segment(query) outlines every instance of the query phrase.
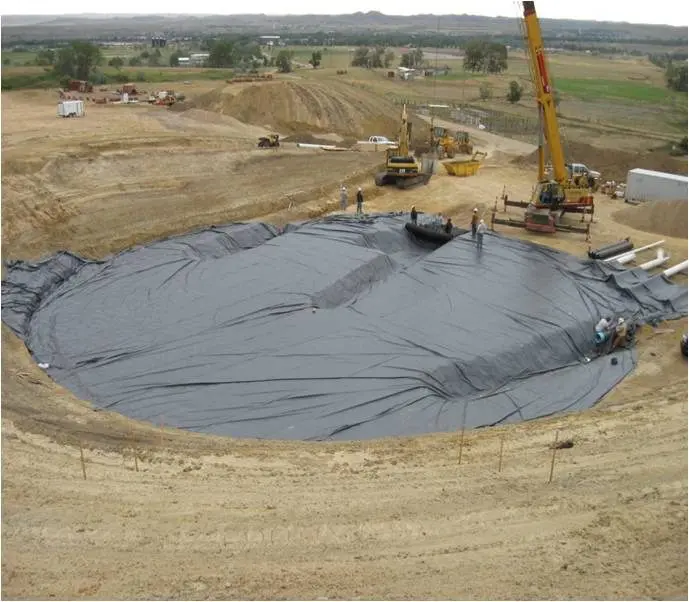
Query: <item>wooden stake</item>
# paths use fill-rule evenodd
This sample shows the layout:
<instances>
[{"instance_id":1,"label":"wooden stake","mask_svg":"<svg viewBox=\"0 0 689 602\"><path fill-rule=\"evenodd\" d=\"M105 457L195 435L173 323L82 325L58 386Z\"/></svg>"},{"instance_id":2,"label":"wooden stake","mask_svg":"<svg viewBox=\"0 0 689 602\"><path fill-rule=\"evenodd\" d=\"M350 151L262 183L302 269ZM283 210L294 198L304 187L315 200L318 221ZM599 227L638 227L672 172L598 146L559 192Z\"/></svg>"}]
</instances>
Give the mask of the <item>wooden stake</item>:
<instances>
[{"instance_id":1,"label":"wooden stake","mask_svg":"<svg viewBox=\"0 0 689 602\"><path fill-rule=\"evenodd\" d=\"M137 452L136 448L134 451L134 455L135 471L138 472L139 472L138 463Z\"/></svg>"},{"instance_id":2,"label":"wooden stake","mask_svg":"<svg viewBox=\"0 0 689 602\"><path fill-rule=\"evenodd\" d=\"M552 482L553 475L556 456L557 450L557 444L559 435L559 431L556 431L555 436L553 447L553 451L551 461L550 472L548 480L548 484Z\"/></svg>"},{"instance_id":3,"label":"wooden stake","mask_svg":"<svg viewBox=\"0 0 689 602\"><path fill-rule=\"evenodd\" d=\"M79 442L80 454L81 465L83 477L84 481L85 480L87 479L85 466L85 462L83 448L81 441Z\"/></svg>"},{"instance_id":4,"label":"wooden stake","mask_svg":"<svg viewBox=\"0 0 689 602\"><path fill-rule=\"evenodd\" d=\"M499 455L498 472L500 473L502 468L503 456L505 433L503 432L500 438L500 446Z\"/></svg>"},{"instance_id":5,"label":"wooden stake","mask_svg":"<svg viewBox=\"0 0 689 602\"><path fill-rule=\"evenodd\" d=\"M463 452L465 430L463 427L460 434L460 440L458 458L458 465L461 465Z\"/></svg>"}]
</instances>

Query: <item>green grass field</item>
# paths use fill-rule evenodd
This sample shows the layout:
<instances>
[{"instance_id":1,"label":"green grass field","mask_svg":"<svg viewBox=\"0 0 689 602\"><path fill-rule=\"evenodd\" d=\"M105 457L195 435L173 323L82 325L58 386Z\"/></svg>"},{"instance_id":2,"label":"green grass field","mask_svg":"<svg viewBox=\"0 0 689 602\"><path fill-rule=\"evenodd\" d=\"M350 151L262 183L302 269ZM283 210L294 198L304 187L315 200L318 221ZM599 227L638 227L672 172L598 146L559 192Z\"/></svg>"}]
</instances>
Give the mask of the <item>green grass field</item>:
<instances>
[{"instance_id":1,"label":"green grass field","mask_svg":"<svg viewBox=\"0 0 689 602\"><path fill-rule=\"evenodd\" d=\"M639 102L659 104L670 104L674 95L681 95L649 83L609 79L577 79L563 78L554 80L556 89L565 96L570 95L578 99L591 101L608 100L619 100L633 102Z\"/></svg>"}]
</instances>

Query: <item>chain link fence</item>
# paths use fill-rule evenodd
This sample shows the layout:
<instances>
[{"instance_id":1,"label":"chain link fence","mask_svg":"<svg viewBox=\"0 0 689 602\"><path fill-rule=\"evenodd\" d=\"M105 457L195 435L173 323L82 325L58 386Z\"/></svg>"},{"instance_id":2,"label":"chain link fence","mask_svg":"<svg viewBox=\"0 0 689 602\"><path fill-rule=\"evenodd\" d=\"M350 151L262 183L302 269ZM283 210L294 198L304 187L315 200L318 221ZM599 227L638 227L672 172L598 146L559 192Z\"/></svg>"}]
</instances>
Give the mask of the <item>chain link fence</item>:
<instances>
[{"instance_id":1,"label":"chain link fence","mask_svg":"<svg viewBox=\"0 0 689 602\"><path fill-rule=\"evenodd\" d=\"M464 103L458 104L442 104L418 97L405 98L391 95L390 100L398 105L406 104L410 112L430 117L434 116L440 119L474 127L484 126L487 131L499 135L520 140L534 144L538 144L538 118L525 117Z\"/></svg>"}]
</instances>

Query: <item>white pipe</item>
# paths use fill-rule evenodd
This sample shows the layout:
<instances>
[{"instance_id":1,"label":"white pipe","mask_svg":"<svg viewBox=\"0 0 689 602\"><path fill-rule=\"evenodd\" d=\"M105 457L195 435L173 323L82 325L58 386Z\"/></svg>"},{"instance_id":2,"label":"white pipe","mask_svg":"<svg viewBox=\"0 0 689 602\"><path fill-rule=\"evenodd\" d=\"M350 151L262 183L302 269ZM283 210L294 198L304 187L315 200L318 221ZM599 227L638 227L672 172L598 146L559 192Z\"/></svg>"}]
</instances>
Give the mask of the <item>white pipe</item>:
<instances>
[{"instance_id":1,"label":"white pipe","mask_svg":"<svg viewBox=\"0 0 689 602\"><path fill-rule=\"evenodd\" d=\"M637 266L644 270L648 270L661 265L666 262L670 259L670 255L666 255L663 249L659 249L656 258Z\"/></svg>"},{"instance_id":2,"label":"white pipe","mask_svg":"<svg viewBox=\"0 0 689 602\"><path fill-rule=\"evenodd\" d=\"M689 265L689 259L682 262L665 270L663 273L663 276L670 277L682 271L686 270Z\"/></svg>"},{"instance_id":3,"label":"white pipe","mask_svg":"<svg viewBox=\"0 0 689 602\"><path fill-rule=\"evenodd\" d=\"M636 253L658 246L666 241L665 240L661 240L654 243L629 251L627 251L619 255L604 259L603 261L607 262L614 261L618 261L621 263L625 263L631 260L631 259L626 259L623 261L619 261L630 255L632 256L631 258L633 259Z\"/></svg>"},{"instance_id":4,"label":"white pipe","mask_svg":"<svg viewBox=\"0 0 689 602\"><path fill-rule=\"evenodd\" d=\"M333 145L311 144L303 143L297 143L297 148L309 148L330 149L335 149L336 147L337 146Z\"/></svg>"},{"instance_id":5,"label":"white pipe","mask_svg":"<svg viewBox=\"0 0 689 602\"><path fill-rule=\"evenodd\" d=\"M634 251L630 253L619 256L615 258L617 262L621 264L625 264L628 263L636 258L636 254ZM609 259L606 259L602 261L609 261Z\"/></svg>"}]
</instances>

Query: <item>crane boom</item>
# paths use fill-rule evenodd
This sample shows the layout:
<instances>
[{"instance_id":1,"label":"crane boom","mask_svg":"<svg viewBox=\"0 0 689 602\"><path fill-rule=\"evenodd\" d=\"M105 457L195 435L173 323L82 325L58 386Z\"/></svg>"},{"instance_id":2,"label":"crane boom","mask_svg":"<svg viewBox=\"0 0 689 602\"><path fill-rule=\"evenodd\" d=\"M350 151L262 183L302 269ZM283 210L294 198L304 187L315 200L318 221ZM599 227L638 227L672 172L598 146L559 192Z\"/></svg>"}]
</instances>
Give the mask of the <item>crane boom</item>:
<instances>
[{"instance_id":1,"label":"crane boom","mask_svg":"<svg viewBox=\"0 0 689 602\"><path fill-rule=\"evenodd\" d=\"M543 120L543 128L551 157L554 178L558 183L563 184L567 181L568 177L560 136L553 93L546 64L542 36L539 22L533 1L523 1L523 12L529 56L532 66L531 70L536 93L536 97Z\"/></svg>"}]
</instances>

